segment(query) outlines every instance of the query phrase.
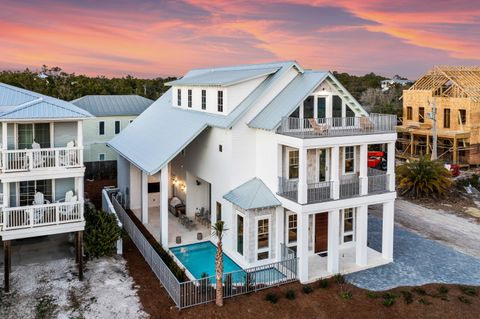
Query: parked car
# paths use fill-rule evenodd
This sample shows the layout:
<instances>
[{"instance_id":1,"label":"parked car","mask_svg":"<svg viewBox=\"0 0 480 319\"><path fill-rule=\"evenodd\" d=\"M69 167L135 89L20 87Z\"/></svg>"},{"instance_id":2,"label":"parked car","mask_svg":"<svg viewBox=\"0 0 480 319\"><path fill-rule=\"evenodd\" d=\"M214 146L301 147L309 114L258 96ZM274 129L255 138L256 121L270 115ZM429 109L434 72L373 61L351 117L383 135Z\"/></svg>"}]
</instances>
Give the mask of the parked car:
<instances>
[{"instance_id":1,"label":"parked car","mask_svg":"<svg viewBox=\"0 0 480 319\"><path fill-rule=\"evenodd\" d=\"M379 169L385 171L387 170L387 161L385 152L381 151L369 151L368 154L368 167L370 168Z\"/></svg>"}]
</instances>

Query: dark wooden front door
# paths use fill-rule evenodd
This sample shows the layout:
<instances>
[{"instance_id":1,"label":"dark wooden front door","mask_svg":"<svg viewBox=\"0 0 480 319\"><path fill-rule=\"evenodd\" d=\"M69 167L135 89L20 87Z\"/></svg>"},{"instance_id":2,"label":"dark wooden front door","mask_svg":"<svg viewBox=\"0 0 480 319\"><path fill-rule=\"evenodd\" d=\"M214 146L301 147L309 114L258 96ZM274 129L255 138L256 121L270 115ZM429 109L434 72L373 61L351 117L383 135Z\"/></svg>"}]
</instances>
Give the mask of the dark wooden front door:
<instances>
[{"instance_id":1,"label":"dark wooden front door","mask_svg":"<svg viewBox=\"0 0 480 319\"><path fill-rule=\"evenodd\" d=\"M326 252L328 249L328 213L326 212L324 213L319 213L315 214L315 253Z\"/></svg>"}]
</instances>

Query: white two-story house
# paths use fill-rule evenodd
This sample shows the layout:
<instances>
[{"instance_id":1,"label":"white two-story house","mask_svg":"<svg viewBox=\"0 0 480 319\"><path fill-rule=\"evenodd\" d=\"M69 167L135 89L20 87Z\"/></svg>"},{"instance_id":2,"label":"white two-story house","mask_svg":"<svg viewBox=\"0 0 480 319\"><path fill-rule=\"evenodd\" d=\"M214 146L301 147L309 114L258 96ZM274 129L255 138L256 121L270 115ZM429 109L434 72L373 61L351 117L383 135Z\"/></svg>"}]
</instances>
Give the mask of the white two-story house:
<instances>
[{"instance_id":1,"label":"white two-story house","mask_svg":"<svg viewBox=\"0 0 480 319\"><path fill-rule=\"evenodd\" d=\"M5 284L8 291L10 267L11 240L64 233L77 233L77 247L81 247L80 243L85 224L84 217L84 190L83 139L82 124L84 119L92 117L89 113L68 102L12 86L0 83L0 121L1 125L0 150L0 237L3 242L5 261ZM77 253L81 253L81 249L77 249Z\"/></svg>"},{"instance_id":2,"label":"white two-story house","mask_svg":"<svg viewBox=\"0 0 480 319\"><path fill-rule=\"evenodd\" d=\"M295 251L299 259L298 276L302 283L341 272L346 273L391 262L393 255L393 230L395 190L394 161L396 118L391 115L368 114L330 72L305 70L295 62L275 63L192 70L180 79L169 83L171 89L155 102L128 127L108 144L118 152L118 184L123 205L133 211L165 248L211 240L209 226L221 218L228 229L224 238L224 251L235 263L244 268L271 263L281 259L285 245ZM378 252L368 246L368 210L370 205L379 205L383 208L382 249ZM368 150L371 145L379 145L388 155L386 172L368 169Z\"/></svg>"}]
</instances>

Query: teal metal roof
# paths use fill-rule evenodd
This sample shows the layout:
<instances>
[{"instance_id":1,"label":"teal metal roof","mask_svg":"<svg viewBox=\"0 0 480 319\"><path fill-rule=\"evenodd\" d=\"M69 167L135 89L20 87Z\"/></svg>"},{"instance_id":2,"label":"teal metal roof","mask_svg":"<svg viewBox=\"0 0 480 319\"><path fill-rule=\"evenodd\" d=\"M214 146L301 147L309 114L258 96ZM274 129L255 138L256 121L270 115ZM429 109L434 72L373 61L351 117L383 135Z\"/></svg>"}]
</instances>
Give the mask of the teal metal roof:
<instances>
[{"instance_id":1,"label":"teal metal roof","mask_svg":"<svg viewBox=\"0 0 480 319\"><path fill-rule=\"evenodd\" d=\"M132 116L137 116L149 107L154 101L138 95L88 95L72 101L70 102L94 115L98 117L107 116L117 116L121 115Z\"/></svg>"},{"instance_id":2,"label":"teal metal roof","mask_svg":"<svg viewBox=\"0 0 480 319\"><path fill-rule=\"evenodd\" d=\"M72 103L34 92L6 84L0 82L0 120L19 120L42 119L79 119L93 117L90 113L72 104Z\"/></svg>"},{"instance_id":3,"label":"teal metal roof","mask_svg":"<svg viewBox=\"0 0 480 319\"><path fill-rule=\"evenodd\" d=\"M252 179L232 190L222 197L227 200L245 210L256 209L279 206L282 204L276 197L273 193L264 183L261 179L255 177Z\"/></svg>"},{"instance_id":4,"label":"teal metal roof","mask_svg":"<svg viewBox=\"0 0 480 319\"><path fill-rule=\"evenodd\" d=\"M198 71L192 74L188 74L184 77L178 80L166 83L166 85L179 86L220 86L224 87L229 86L250 80L261 77L266 76L278 71L280 67L266 67L262 68L250 69L226 70L219 69L207 70L199 74L194 74L200 72Z\"/></svg>"},{"instance_id":5,"label":"teal metal roof","mask_svg":"<svg viewBox=\"0 0 480 319\"><path fill-rule=\"evenodd\" d=\"M288 117L323 81L327 81L338 90L339 94L347 103L354 110L361 115L367 115L366 111L359 104L335 78L330 72L314 71L307 71L297 75L271 102L248 123L249 127L270 130L275 130L280 124L283 117Z\"/></svg>"},{"instance_id":6,"label":"teal metal roof","mask_svg":"<svg viewBox=\"0 0 480 319\"><path fill-rule=\"evenodd\" d=\"M279 67L278 71L270 75L260 84L232 111L227 115L220 115L174 107L171 100L172 93L170 89L156 101L134 121L110 141L108 145L129 161L150 175L155 174L179 153L204 130L208 127L231 128L250 108L258 99L262 97L277 80L292 67L296 66L296 62L282 62L268 65L268 67Z\"/></svg>"}]
</instances>

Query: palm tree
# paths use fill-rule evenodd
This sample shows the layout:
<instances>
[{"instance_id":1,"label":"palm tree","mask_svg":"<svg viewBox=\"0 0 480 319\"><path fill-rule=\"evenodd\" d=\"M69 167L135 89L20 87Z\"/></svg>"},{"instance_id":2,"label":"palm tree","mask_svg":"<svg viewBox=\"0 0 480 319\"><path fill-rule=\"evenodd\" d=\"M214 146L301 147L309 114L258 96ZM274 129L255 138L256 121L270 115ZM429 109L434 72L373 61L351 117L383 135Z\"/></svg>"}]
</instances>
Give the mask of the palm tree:
<instances>
[{"instance_id":1,"label":"palm tree","mask_svg":"<svg viewBox=\"0 0 480 319\"><path fill-rule=\"evenodd\" d=\"M212 227L212 236L216 237L218 241L217 244L217 248L215 260L216 272L216 305L221 307L223 304L223 285L222 281L223 277L223 255L222 240L224 232L228 230L225 226L224 221L218 220Z\"/></svg>"},{"instance_id":2,"label":"palm tree","mask_svg":"<svg viewBox=\"0 0 480 319\"><path fill-rule=\"evenodd\" d=\"M397 167L396 173L399 183L399 187L401 194L415 198L429 197L431 196L436 197L444 195L452 184L451 176L450 172L446 169L441 161L435 160L433 161L426 157L421 157L419 160L410 162Z\"/></svg>"}]
</instances>

